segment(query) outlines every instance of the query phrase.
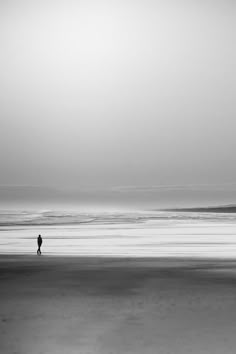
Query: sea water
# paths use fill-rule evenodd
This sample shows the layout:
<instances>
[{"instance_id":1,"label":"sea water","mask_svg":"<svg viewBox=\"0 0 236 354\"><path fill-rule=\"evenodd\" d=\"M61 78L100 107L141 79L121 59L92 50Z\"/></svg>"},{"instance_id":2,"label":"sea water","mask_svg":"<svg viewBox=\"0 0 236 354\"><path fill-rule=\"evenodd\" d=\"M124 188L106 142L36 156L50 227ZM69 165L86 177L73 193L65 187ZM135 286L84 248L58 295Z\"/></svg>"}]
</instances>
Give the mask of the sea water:
<instances>
[{"instance_id":1,"label":"sea water","mask_svg":"<svg viewBox=\"0 0 236 354\"><path fill-rule=\"evenodd\" d=\"M0 210L0 254L36 254L37 248L37 236L41 233L43 240L42 255L67 255L90 256L157 257L214 257L231 258L236 256L236 214L228 213L165 211L149 211L145 210L125 211L86 211L29 210Z\"/></svg>"}]
</instances>

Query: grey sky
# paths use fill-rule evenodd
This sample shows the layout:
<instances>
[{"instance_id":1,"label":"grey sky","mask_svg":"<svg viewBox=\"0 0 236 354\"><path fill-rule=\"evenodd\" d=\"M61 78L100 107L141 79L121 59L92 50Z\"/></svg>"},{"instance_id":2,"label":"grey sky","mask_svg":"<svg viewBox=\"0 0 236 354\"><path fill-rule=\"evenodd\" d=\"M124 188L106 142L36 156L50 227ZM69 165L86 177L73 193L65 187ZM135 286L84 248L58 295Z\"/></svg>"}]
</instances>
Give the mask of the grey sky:
<instances>
[{"instance_id":1,"label":"grey sky","mask_svg":"<svg viewBox=\"0 0 236 354\"><path fill-rule=\"evenodd\" d=\"M40 0L1 0L0 5L0 153L1 166L0 184L32 185L119 186L173 184L222 184L235 182L236 177L235 157L236 145L234 41L235 21L234 1L228 0L103 0L65 1Z\"/></svg>"}]
</instances>

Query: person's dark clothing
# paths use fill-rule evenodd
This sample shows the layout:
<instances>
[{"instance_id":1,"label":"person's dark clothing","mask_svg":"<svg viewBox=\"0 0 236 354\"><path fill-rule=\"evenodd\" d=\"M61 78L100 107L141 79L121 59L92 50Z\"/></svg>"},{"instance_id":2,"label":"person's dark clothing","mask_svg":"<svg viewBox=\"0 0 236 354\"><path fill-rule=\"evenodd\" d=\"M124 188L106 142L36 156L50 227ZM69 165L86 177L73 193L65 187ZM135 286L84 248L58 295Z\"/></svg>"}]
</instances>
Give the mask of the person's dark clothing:
<instances>
[{"instance_id":1,"label":"person's dark clothing","mask_svg":"<svg viewBox=\"0 0 236 354\"><path fill-rule=\"evenodd\" d=\"M39 255L40 254L41 256L41 252L42 238L40 234L37 239L38 247L37 254Z\"/></svg>"}]
</instances>

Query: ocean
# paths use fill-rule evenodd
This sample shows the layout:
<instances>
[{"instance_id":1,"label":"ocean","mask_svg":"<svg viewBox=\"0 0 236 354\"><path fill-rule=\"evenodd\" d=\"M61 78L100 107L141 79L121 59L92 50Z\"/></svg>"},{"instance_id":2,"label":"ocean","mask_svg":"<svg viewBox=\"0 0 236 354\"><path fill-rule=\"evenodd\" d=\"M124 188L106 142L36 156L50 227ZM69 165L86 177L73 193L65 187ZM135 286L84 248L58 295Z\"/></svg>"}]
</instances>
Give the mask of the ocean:
<instances>
[{"instance_id":1,"label":"ocean","mask_svg":"<svg viewBox=\"0 0 236 354\"><path fill-rule=\"evenodd\" d=\"M37 236L41 233L43 240L42 255L114 256L121 257L190 257L231 258L236 256L236 213L190 211L183 211L179 210L173 211L147 210L123 211L90 211L36 210L2 210L0 212L0 254L36 254L37 248Z\"/></svg>"}]
</instances>

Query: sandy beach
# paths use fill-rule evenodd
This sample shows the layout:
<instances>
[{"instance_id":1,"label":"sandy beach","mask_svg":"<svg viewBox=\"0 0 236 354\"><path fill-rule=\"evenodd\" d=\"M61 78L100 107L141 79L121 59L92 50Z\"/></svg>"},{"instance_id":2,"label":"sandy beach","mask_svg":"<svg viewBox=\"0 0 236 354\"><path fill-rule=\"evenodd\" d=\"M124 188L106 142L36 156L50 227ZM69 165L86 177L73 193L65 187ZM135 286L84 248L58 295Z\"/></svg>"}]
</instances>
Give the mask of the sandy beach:
<instances>
[{"instance_id":1,"label":"sandy beach","mask_svg":"<svg viewBox=\"0 0 236 354\"><path fill-rule=\"evenodd\" d=\"M47 354L51 353L102 354L157 354L204 354L208 353L221 354L235 353L236 341L235 333L236 327L236 262L231 260L223 261L200 259L196 260L186 259L151 259L71 257L27 256L5 255L0 257L0 352L6 354Z\"/></svg>"}]
</instances>

